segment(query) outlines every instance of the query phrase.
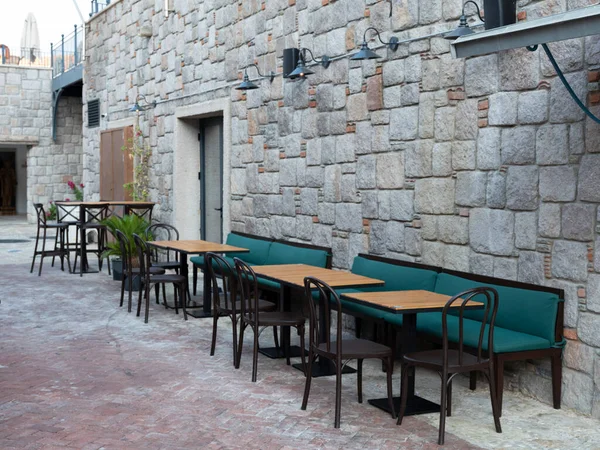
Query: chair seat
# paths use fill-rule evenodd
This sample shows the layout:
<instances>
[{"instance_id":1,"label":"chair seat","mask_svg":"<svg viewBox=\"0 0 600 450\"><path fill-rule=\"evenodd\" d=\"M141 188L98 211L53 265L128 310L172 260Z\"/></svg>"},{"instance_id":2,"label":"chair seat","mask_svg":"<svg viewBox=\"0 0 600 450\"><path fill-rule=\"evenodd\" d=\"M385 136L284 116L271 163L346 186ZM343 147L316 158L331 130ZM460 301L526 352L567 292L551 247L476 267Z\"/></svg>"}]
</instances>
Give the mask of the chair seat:
<instances>
[{"instance_id":1,"label":"chair seat","mask_svg":"<svg viewBox=\"0 0 600 450\"><path fill-rule=\"evenodd\" d=\"M275 311L277 306L275 303L265 300L260 299L259 302L258 307L261 312ZM239 300L235 302L235 311L239 313L241 309L241 301ZM232 313L232 309L221 306L220 310L225 313Z\"/></svg>"},{"instance_id":2,"label":"chair seat","mask_svg":"<svg viewBox=\"0 0 600 450\"><path fill-rule=\"evenodd\" d=\"M165 274L165 270L162 268L153 266L153 267L150 268L150 274L153 275L161 275ZM131 271L134 274L138 274L140 273L140 269L138 268L132 268Z\"/></svg>"},{"instance_id":3,"label":"chair seat","mask_svg":"<svg viewBox=\"0 0 600 450\"><path fill-rule=\"evenodd\" d=\"M382 357L391 356L392 352L391 348L381 344L364 339L344 339L342 342L342 359L360 359L374 357ZM337 354L336 341L331 341L330 349L328 352L326 343L321 343L318 347L318 352L333 357Z\"/></svg>"},{"instance_id":4,"label":"chair seat","mask_svg":"<svg viewBox=\"0 0 600 450\"><path fill-rule=\"evenodd\" d=\"M49 223L47 222L44 227L43 225L41 228L51 228L55 229L66 228L68 227L68 224L64 223L54 223L56 222Z\"/></svg>"},{"instance_id":5,"label":"chair seat","mask_svg":"<svg viewBox=\"0 0 600 450\"><path fill-rule=\"evenodd\" d=\"M82 229L99 229L106 228L106 226L102 224L98 223L86 223L82 225L80 225Z\"/></svg>"},{"instance_id":6,"label":"chair seat","mask_svg":"<svg viewBox=\"0 0 600 450\"><path fill-rule=\"evenodd\" d=\"M153 267L159 267L165 269L179 269L180 267L180 262L176 261L157 261L159 262L154 262L152 263Z\"/></svg>"},{"instance_id":7,"label":"chair seat","mask_svg":"<svg viewBox=\"0 0 600 450\"><path fill-rule=\"evenodd\" d=\"M304 324L306 320L302 314L290 312L278 312L275 311L271 312L260 312L258 321L260 326L300 326Z\"/></svg>"},{"instance_id":8,"label":"chair seat","mask_svg":"<svg viewBox=\"0 0 600 450\"><path fill-rule=\"evenodd\" d=\"M404 361L413 364L441 371L443 366L443 350L440 349L410 353L403 356ZM459 354L458 350L450 349L448 351L448 368L450 372L455 372L459 367L461 372L464 371L470 371L470 369L479 366L487 366L489 360L485 358L478 362L476 356L469 353L463 352L462 364L459 364Z\"/></svg>"},{"instance_id":9,"label":"chair seat","mask_svg":"<svg viewBox=\"0 0 600 450\"><path fill-rule=\"evenodd\" d=\"M152 275L150 278L150 282L155 283L184 283L187 281L185 276L174 274L160 274L158 275Z\"/></svg>"}]
</instances>

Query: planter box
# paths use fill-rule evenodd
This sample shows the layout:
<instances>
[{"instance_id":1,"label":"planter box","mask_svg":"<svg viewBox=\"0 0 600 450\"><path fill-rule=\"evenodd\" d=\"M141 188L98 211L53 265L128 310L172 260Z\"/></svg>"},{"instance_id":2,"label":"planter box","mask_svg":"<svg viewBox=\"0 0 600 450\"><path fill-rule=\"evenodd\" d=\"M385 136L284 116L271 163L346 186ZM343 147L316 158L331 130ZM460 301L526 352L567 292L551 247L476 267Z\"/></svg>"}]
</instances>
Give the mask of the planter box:
<instances>
[{"instance_id":1,"label":"planter box","mask_svg":"<svg viewBox=\"0 0 600 450\"><path fill-rule=\"evenodd\" d=\"M123 277L122 260L117 259L113 259L111 262L113 280L118 281L122 281ZM134 276L132 283L132 291L138 291L140 286L140 276ZM129 290L129 284L127 281L125 285L125 290Z\"/></svg>"}]
</instances>

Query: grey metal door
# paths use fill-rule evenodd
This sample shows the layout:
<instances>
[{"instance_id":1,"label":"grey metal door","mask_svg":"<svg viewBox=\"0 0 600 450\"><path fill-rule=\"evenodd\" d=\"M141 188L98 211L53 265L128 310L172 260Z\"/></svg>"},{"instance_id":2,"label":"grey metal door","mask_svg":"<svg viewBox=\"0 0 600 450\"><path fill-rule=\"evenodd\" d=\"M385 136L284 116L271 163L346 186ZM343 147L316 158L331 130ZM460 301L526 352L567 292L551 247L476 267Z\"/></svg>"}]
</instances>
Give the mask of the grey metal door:
<instances>
[{"instance_id":1,"label":"grey metal door","mask_svg":"<svg viewBox=\"0 0 600 450\"><path fill-rule=\"evenodd\" d=\"M200 170L199 177L200 183L201 239L213 242L222 242L223 218L223 181L222 177L223 169L223 117L208 118L200 121Z\"/></svg>"}]
</instances>

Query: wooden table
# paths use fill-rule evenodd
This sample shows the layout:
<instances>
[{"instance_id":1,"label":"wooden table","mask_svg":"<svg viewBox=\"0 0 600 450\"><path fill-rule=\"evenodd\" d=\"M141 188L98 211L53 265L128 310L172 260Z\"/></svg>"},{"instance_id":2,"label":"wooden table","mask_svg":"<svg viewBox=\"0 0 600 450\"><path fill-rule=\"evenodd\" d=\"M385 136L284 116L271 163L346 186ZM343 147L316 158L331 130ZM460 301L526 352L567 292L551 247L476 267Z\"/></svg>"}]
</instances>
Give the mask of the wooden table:
<instances>
[{"instance_id":1,"label":"wooden table","mask_svg":"<svg viewBox=\"0 0 600 450\"><path fill-rule=\"evenodd\" d=\"M114 201L58 201L54 203L63 207L70 206L79 208L79 223L82 224L86 223L85 210L86 212L86 206L124 206L127 215L132 207L142 207L146 206L150 208L154 206L155 202L127 201ZM87 259L87 243L85 237L85 229L80 226L80 251L81 255L80 262L82 270L81 273L92 273L89 269L89 265Z\"/></svg>"},{"instance_id":2,"label":"wooden table","mask_svg":"<svg viewBox=\"0 0 600 450\"><path fill-rule=\"evenodd\" d=\"M349 293L341 295L344 300L371 307L397 314L403 314L402 335L402 350L404 354L416 351L417 313L434 312L441 312L451 296L423 290L408 290L406 291L392 291ZM408 397L406 414L410 415L439 412L440 405L415 395L415 375L413 367L408 377ZM389 412L388 398L368 400L370 404ZM483 308L485 304L470 300L464 309L478 309ZM400 397L394 397L394 404L396 411L400 411ZM460 308L460 303L456 302L456 308Z\"/></svg>"},{"instance_id":3,"label":"wooden table","mask_svg":"<svg viewBox=\"0 0 600 450\"><path fill-rule=\"evenodd\" d=\"M290 311L291 294L292 289L304 290L304 277L311 276L319 279L336 289L354 287L377 286L384 285L383 281L347 272L302 264L285 264L281 265L268 265L252 267L257 276L277 282L281 284L280 301L284 310ZM313 377L335 375L335 370L329 360L319 358L319 363L313 366ZM322 343L325 339L325 316L323 304L320 303L320 339ZM284 327L282 331L289 344L289 327ZM350 373L354 370L346 366L344 373ZM300 363L293 366L302 370Z\"/></svg>"},{"instance_id":4,"label":"wooden table","mask_svg":"<svg viewBox=\"0 0 600 450\"><path fill-rule=\"evenodd\" d=\"M173 251L179 253L180 270L180 274L188 278L188 255L198 255L210 252L219 254L232 253L242 253L249 252L248 249L236 247L229 245L200 240L180 240L176 241L151 241L147 244L155 247ZM206 272L203 278L203 303L201 311L192 311L188 310L187 314L197 318L212 317L211 298L211 280Z\"/></svg>"}]
</instances>

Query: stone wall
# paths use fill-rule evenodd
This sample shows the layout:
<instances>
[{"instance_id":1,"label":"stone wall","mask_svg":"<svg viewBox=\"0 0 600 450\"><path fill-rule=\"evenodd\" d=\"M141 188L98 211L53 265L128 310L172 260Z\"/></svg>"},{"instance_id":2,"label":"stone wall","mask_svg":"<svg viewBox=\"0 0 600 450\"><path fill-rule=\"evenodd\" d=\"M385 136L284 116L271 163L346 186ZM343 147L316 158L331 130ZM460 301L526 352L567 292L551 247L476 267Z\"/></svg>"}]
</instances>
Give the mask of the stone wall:
<instances>
[{"instance_id":1,"label":"stone wall","mask_svg":"<svg viewBox=\"0 0 600 450\"><path fill-rule=\"evenodd\" d=\"M128 117L127 110L139 93L161 102L142 116L142 128L154 148L152 199L160 202L158 217L169 218L173 212L171 194L176 106L197 104L225 96L232 100L231 196L228 200L232 229L333 247L334 266L347 269L356 253L366 252L565 289L565 314L564 405L600 417L600 248L598 220L600 197L600 129L575 106L542 51L517 50L467 59L452 59L448 41L438 37L402 45L395 53L379 47L380 61L353 62L343 57L304 81L261 80L259 89L242 93L231 88L243 68L256 61L264 72L281 71L283 48L299 46L333 57L356 51L368 25L403 39L453 29L461 12L461 1L410 0L399 2L364 0L175 1L175 13L165 19L161 1L122 0L94 18L87 26L84 100L99 97L111 121ZM549 45L578 95L598 112L600 68L600 44L598 35ZM549 402L551 395L547 362L516 364L507 384ZM599 3L595 0L580 1L520 1L519 18L525 20ZM97 187L99 129L84 129L84 181ZM152 30L150 39L138 35L141 30Z\"/></svg>"},{"instance_id":2,"label":"stone wall","mask_svg":"<svg viewBox=\"0 0 600 450\"><path fill-rule=\"evenodd\" d=\"M49 201L66 198L66 181L73 179L80 183L82 169L81 164L82 114L81 97L62 97L59 103L58 112L57 142L52 142L52 92L51 88L52 74L51 69L0 65L0 144L6 145L27 146L27 209L30 222L36 219L33 204L38 202L48 205Z\"/></svg>"}]
</instances>

